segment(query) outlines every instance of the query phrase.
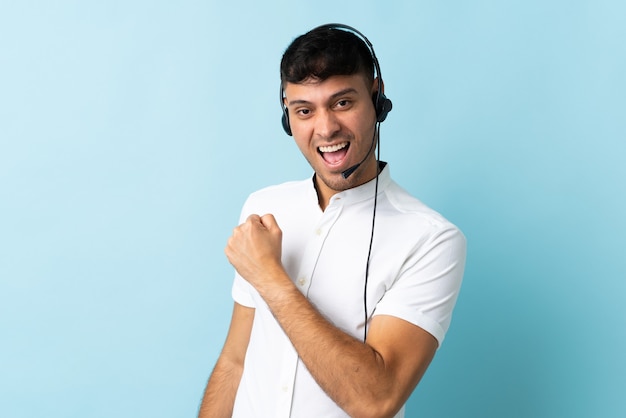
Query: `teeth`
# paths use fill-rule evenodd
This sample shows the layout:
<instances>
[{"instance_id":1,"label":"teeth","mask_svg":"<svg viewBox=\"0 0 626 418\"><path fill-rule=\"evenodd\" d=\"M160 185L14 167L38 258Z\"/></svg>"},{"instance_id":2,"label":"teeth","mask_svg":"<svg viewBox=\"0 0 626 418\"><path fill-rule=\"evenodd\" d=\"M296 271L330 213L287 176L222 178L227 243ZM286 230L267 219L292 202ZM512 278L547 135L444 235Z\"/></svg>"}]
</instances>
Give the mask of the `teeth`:
<instances>
[{"instance_id":1,"label":"teeth","mask_svg":"<svg viewBox=\"0 0 626 418\"><path fill-rule=\"evenodd\" d=\"M323 146L319 147L319 151L324 153L329 152L335 152L346 147L348 145L347 141L339 144L330 146Z\"/></svg>"}]
</instances>

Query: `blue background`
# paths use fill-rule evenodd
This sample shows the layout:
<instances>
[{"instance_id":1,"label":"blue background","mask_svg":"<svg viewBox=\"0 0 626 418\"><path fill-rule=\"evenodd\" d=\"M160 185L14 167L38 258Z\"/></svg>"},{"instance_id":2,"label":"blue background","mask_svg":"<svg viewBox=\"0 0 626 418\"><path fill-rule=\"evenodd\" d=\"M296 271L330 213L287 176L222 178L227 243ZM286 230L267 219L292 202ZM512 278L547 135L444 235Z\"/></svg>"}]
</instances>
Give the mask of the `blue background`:
<instances>
[{"instance_id":1,"label":"blue background","mask_svg":"<svg viewBox=\"0 0 626 418\"><path fill-rule=\"evenodd\" d=\"M193 1L0 1L0 417L194 417L206 380L221 348L230 318L232 271L222 252L246 195L261 186L309 176L311 170L279 125L278 64L283 50L294 37L319 24L338 21L357 27L374 43L394 110L382 127L382 158L390 162L395 180L464 229L469 243L466 276L450 332L429 371L408 403L408 417L626 417L626 253L625 248L626 62L626 6L620 1L319 1L315 2Z\"/></svg>"}]
</instances>

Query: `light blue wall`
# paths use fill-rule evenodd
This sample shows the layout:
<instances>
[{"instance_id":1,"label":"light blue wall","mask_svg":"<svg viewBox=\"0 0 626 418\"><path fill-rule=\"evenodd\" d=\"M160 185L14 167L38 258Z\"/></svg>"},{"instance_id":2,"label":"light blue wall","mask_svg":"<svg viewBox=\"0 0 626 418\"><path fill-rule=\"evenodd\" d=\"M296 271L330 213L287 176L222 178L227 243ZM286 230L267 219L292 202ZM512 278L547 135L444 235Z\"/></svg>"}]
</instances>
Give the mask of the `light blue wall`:
<instances>
[{"instance_id":1,"label":"light blue wall","mask_svg":"<svg viewBox=\"0 0 626 418\"><path fill-rule=\"evenodd\" d=\"M1 1L0 6L0 417L189 417L195 414L206 379L221 347L230 316L232 271L221 252L246 195L257 187L308 176L310 169L279 125L278 62L285 47L297 35L317 25L337 21L358 27L374 42L394 110L382 127L382 157L391 163L394 177L414 194L458 224L469 238L469 256L463 289L448 337L408 406L409 417L626 417L626 244L626 163L626 7L620 1L319 1L315 2L193 1Z\"/></svg>"}]
</instances>

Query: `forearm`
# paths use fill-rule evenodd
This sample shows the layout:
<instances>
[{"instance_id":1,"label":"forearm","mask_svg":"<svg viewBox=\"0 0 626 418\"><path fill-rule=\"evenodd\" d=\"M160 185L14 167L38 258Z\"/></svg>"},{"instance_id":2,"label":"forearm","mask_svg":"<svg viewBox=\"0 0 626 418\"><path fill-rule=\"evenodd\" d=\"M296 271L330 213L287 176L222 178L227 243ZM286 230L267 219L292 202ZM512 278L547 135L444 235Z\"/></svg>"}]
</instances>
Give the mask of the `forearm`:
<instances>
[{"instance_id":1,"label":"forearm","mask_svg":"<svg viewBox=\"0 0 626 418\"><path fill-rule=\"evenodd\" d=\"M200 408L198 418L230 418L232 415L235 397L241 377L243 369L241 366L231 363L221 358L217 363L208 382Z\"/></svg>"},{"instance_id":2,"label":"forearm","mask_svg":"<svg viewBox=\"0 0 626 418\"><path fill-rule=\"evenodd\" d=\"M259 286L259 291L283 329L288 336L305 365L322 389L340 406L352 416L386 416L382 411L393 410L396 404L403 404L398 399L399 395L392 375L387 368L381 356L370 346L338 329L321 315L292 283L284 271L280 270L274 273L275 277L267 287Z\"/></svg>"},{"instance_id":3,"label":"forearm","mask_svg":"<svg viewBox=\"0 0 626 418\"><path fill-rule=\"evenodd\" d=\"M398 318L382 315L372 318L365 343L343 332L323 317L295 286L286 272L281 261L282 232L272 215L251 215L243 224L235 228L225 250L227 257L240 274L257 290L288 337L312 376L323 390L342 408L353 417L392 417L402 406L425 371L436 350L437 342L433 336L417 326Z\"/></svg>"}]
</instances>

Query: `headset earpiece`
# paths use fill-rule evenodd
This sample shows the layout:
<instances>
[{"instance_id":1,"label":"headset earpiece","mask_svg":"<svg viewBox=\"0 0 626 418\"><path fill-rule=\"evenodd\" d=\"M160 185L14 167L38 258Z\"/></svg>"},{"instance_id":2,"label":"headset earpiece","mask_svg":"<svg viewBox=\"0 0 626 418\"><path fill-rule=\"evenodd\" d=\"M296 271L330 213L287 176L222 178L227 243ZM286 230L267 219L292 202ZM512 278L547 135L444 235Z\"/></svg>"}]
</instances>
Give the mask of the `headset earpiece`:
<instances>
[{"instance_id":1,"label":"headset earpiece","mask_svg":"<svg viewBox=\"0 0 626 418\"><path fill-rule=\"evenodd\" d=\"M392 104L391 100L386 97L383 92L375 92L372 98L374 105L376 113L376 119L378 123L383 122L386 118L388 114L392 109Z\"/></svg>"},{"instance_id":2,"label":"headset earpiece","mask_svg":"<svg viewBox=\"0 0 626 418\"><path fill-rule=\"evenodd\" d=\"M288 111L288 108L283 105L285 104L282 105L283 109L283 114L281 120L282 126L287 135L292 136L292 132L290 126ZM281 90L281 95L282 93L282 88Z\"/></svg>"}]
</instances>

